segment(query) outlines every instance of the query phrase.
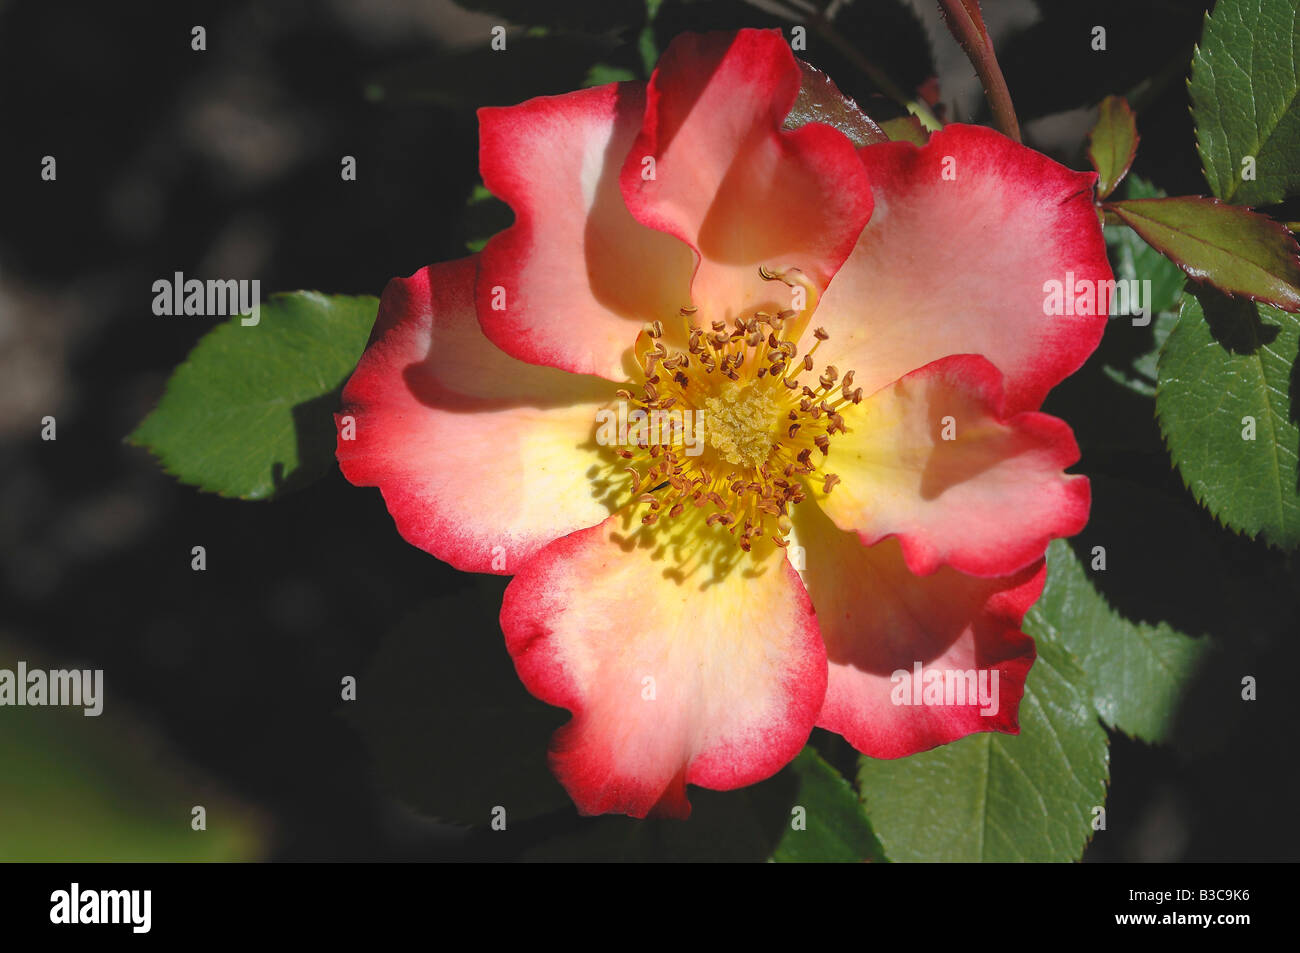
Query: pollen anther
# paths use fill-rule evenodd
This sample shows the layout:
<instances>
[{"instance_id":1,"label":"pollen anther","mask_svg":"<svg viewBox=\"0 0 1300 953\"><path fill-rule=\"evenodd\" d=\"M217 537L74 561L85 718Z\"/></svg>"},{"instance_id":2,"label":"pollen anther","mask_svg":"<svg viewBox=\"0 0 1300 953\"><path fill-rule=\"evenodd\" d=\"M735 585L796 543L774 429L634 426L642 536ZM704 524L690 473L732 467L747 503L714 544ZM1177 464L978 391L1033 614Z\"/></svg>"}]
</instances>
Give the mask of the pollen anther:
<instances>
[{"instance_id":1,"label":"pollen anther","mask_svg":"<svg viewBox=\"0 0 1300 953\"><path fill-rule=\"evenodd\" d=\"M838 474L820 473L811 458L814 448L827 458L832 435L849 431L843 409L862 401L862 388L853 389L853 370L841 374L834 365L823 366L814 387L802 384L796 375L817 374L816 351L830 336L821 326L812 330L813 345L801 354L798 339L816 307L819 291L799 269L758 267L763 281L780 281L796 291L795 300L807 303L802 311L761 309L726 319L699 315L695 304L680 308L685 346L671 344L683 338L666 333L663 320L647 323L635 349L639 375L616 391L619 398L649 416L654 413L678 415L687 423L652 439L643 428L624 445L613 448L630 480L630 498L640 510L641 525L654 528L665 515L665 525L705 508L704 525L731 535L744 552L769 539L781 549L789 545L790 509L811 494L809 480L817 479L824 494L840 482Z\"/></svg>"}]
</instances>

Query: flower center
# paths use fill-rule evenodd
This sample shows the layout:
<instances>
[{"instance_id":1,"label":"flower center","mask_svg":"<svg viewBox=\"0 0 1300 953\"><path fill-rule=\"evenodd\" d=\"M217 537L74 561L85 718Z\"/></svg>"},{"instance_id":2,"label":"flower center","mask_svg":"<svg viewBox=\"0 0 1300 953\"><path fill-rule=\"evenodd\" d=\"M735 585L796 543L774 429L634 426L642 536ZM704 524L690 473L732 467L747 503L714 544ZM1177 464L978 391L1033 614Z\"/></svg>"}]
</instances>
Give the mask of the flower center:
<instances>
[{"instance_id":1,"label":"flower center","mask_svg":"<svg viewBox=\"0 0 1300 953\"><path fill-rule=\"evenodd\" d=\"M761 387L756 383L740 385L733 383L723 387L720 396L707 397L696 421L703 431L708 443L729 463L753 469L766 461L772 450L773 432L782 415L782 408L768 387Z\"/></svg>"},{"instance_id":2,"label":"flower center","mask_svg":"<svg viewBox=\"0 0 1300 953\"><path fill-rule=\"evenodd\" d=\"M694 307L680 309L688 339L685 348L671 352L665 344L662 322L657 321L639 335L635 349L640 375L617 395L631 408L627 418L638 420L616 451L631 479L631 495L645 510L640 520L645 526L707 508L706 525L724 527L746 552L756 537L769 536L780 546L788 545L790 507L807 498L808 481L818 479L825 493L841 480L835 473L818 473L814 452L824 466L833 434L848 431L841 411L862 401L862 388L853 389L853 371L842 375L830 364L815 375L814 352L830 336L819 327L812 332L813 343L800 358L799 341L817 302L817 291L795 268L782 273L758 269L763 279L785 282L807 306L774 314L758 311L730 322L712 321L708 331L696 323Z\"/></svg>"}]
</instances>

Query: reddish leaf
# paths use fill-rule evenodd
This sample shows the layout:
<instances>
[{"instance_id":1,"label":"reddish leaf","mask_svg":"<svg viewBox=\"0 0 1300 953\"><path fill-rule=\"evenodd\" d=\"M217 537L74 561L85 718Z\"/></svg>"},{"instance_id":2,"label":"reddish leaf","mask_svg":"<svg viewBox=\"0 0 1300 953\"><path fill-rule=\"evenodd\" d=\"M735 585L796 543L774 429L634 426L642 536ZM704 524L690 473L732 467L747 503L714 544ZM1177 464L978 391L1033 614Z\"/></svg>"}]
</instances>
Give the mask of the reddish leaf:
<instances>
[{"instance_id":1,"label":"reddish leaf","mask_svg":"<svg viewBox=\"0 0 1300 953\"><path fill-rule=\"evenodd\" d=\"M844 95L827 75L804 61L798 60L804 77L796 101L784 122L784 128L794 129L813 121L831 126L842 132L858 147L890 140L879 125L865 115L854 100Z\"/></svg>"},{"instance_id":2,"label":"reddish leaf","mask_svg":"<svg viewBox=\"0 0 1300 953\"><path fill-rule=\"evenodd\" d=\"M1229 294L1267 303L1289 312L1300 311L1300 248L1290 233L1278 223L1245 207L1222 204L1218 199L1199 197L1180 197L1107 202L1106 209L1115 213L1148 243L1180 266L1190 277L1210 284Z\"/></svg>"}]
</instances>

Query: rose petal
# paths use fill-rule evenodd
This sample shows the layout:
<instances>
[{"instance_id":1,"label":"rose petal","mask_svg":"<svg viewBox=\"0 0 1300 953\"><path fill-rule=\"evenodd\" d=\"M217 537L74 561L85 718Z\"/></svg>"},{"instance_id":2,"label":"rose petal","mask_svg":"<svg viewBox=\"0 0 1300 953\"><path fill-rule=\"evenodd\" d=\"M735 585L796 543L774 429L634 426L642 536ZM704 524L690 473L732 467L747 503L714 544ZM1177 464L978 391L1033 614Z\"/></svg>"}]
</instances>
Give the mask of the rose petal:
<instances>
[{"instance_id":1,"label":"rose petal","mask_svg":"<svg viewBox=\"0 0 1300 953\"><path fill-rule=\"evenodd\" d=\"M392 280L384 291L372 340L344 391L336 454L345 477L358 486L378 486L403 538L461 570L507 573L551 540L602 521L611 511L591 491L590 469L607 461L594 439L597 405L610 397L605 381L518 362L489 343L478 327L473 304L474 257L423 268L409 278ZM355 420L355 439L345 439L344 417Z\"/></svg>"},{"instance_id":2,"label":"rose petal","mask_svg":"<svg viewBox=\"0 0 1300 953\"><path fill-rule=\"evenodd\" d=\"M822 355L842 370L853 369L858 383L868 393L929 362L951 354L983 354L1005 374L1008 412L1038 408L1048 391L1082 364L1099 343L1106 321L1104 300L1093 315L1045 315L1046 283L1073 279L1077 288L1091 286L1095 294L1112 277L1091 198L1096 174L1075 172L986 128L953 124L934 134L925 147L899 142L864 147L860 152L871 181L876 205L870 223L822 299L814 319L832 335Z\"/></svg>"},{"instance_id":3,"label":"rose petal","mask_svg":"<svg viewBox=\"0 0 1300 953\"><path fill-rule=\"evenodd\" d=\"M1051 539L1076 533L1087 523L1090 500L1088 479L1063 472L1080 457L1071 429L1059 419L1035 411L1006 416L999 371L980 355L958 355L934 362L870 396L847 415L851 432L834 436L822 469L841 478L828 494L814 482L814 495L839 527L856 530L868 546L888 536L898 536L909 568L920 574L932 573L942 562L974 575L993 576L1015 571L1041 557Z\"/></svg>"},{"instance_id":4,"label":"rose petal","mask_svg":"<svg viewBox=\"0 0 1300 953\"><path fill-rule=\"evenodd\" d=\"M524 684L540 699L573 711L574 718L557 733L552 744L552 767L583 813L688 815L686 783L727 790L763 780L791 761L807 740L825 689L825 657L813 610L797 577L775 546L754 546L755 557L741 557L733 538L687 515L684 544L696 560L684 569L676 546L633 544L617 517L553 543L523 567L507 589L501 617L509 649Z\"/></svg>"},{"instance_id":5,"label":"rose petal","mask_svg":"<svg viewBox=\"0 0 1300 953\"><path fill-rule=\"evenodd\" d=\"M1042 559L1011 576L987 579L969 576L947 567L927 576L917 576L906 567L897 540L886 540L871 547L863 546L855 534L839 530L825 515L804 504L795 508L795 530L806 551L805 583L816 607L826 646L829 670L827 694L817 725L840 734L862 753L879 758L896 758L919 752L981 730L1018 733L1018 711L1025 679L1035 657L1034 642L1019 629L1024 613L1040 594L1046 576ZM965 704L925 704L924 687L932 670L953 681L954 694L943 701L965 700ZM956 695L957 673L975 672L976 695ZM921 694L909 696L902 687L912 685L917 662L922 665ZM978 694L982 677L988 705L981 705ZM962 682L963 694L970 688L970 681Z\"/></svg>"},{"instance_id":6,"label":"rose petal","mask_svg":"<svg viewBox=\"0 0 1300 953\"><path fill-rule=\"evenodd\" d=\"M644 114L644 83L618 83L557 96L537 98L514 107L480 109L480 167L486 187L513 207L517 221L484 246L477 289L478 308L485 335L502 349L523 361L621 381L625 376L623 358L643 323L674 315L689 301L691 250L676 239L635 222L624 204L619 189L619 171Z\"/></svg>"},{"instance_id":7,"label":"rose petal","mask_svg":"<svg viewBox=\"0 0 1300 953\"><path fill-rule=\"evenodd\" d=\"M824 289L853 246L871 212L871 189L850 140L829 125L809 124L791 132L781 127L796 98L803 75L780 31L743 30L737 33L684 34L675 39L663 56L650 81L644 127L628 155L621 177L627 206L639 221L688 242L700 258L690 291L702 324L762 308L777 311L792 307L791 290L779 282L762 281L756 268L799 268L818 291Z\"/></svg>"}]
</instances>

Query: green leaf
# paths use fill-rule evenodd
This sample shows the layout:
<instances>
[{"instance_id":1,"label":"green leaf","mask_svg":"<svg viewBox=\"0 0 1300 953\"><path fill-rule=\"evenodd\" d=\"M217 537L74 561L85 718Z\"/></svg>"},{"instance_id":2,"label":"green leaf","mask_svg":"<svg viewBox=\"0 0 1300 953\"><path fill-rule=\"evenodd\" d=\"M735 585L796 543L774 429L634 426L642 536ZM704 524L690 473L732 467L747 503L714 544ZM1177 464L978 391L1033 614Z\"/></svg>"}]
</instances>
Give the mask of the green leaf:
<instances>
[{"instance_id":1,"label":"green leaf","mask_svg":"<svg viewBox=\"0 0 1300 953\"><path fill-rule=\"evenodd\" d=\"M795 830L792 823L787 824L771 858L780 862L855 862L865 860L884 860L884 855L851 785L810 747L806 747L787 770L799 777L797 804L805 810L805 830Z\"/></svg>"},{"instance_id":2,"label":"green leaf","mask_svg":"<svg viewBox=\"0 0 1300 953\"><path fill-rule=\"evenodd\" d=\"M1104 805L1108 770L1107 737L1095 714L1085 673L1055 641L1038 644L1038 657L1030 672L1020 710L1021 734L979 733L929 751L894 760L861 759L858 781L869 819L888 856L895 861L1033 862L1078 860L1092 832L1093 808Z\"/></svg>"},{"instance_id":3,"label":"green leaf","mask_svg":"<svg viewBox=\"0 0 1300 953\"><path fill-rule=\"evenodd\" d=\"M570 829L525 852L525 859L568 860L701 860L714 861L839 862L882 861L886 860L850 784L808 746L787 767L767 781L728 793L691 788L692 814L689 819L638 820L624 817L575 818Z\"/></svg>"},{"instance_id":4,"label":"green leaf","mask_svg":"<svg viewBox=\"0 0 1300 953\"><path fill-rule=\"evenodd\" d=\"M1300 7L1292 0L1218 0L1211 15L1207 16L1201 41L1193 57L1189 87L1199 150L1211 191L1221 199L1251 206L1275 203L1300 192L1300 69ZM1243 178L1243 157L1255 158L1254 179Z\"/></svg>"},{"instance_id":5,"label":"green leaf","mask_svg":"<svg viewBox=\"0 0 1300 953\"><path fill-rule=\"evenodd\" d=\"M520 683L504 644L497 617L506 579L485 576L471 589L427 603L386 636L368 671L358 681L357 699L346 710L370 750L382 783L397 799L424 814L470 826L489 826L495 806L505 807L509 822L529 819L551 811L572 808L570 799L548 770L547 753L552 733L569 718L566 712L535 700Z\"/></svg>"},{"instance_id":6,"label":"green leaf","mask_svg":"<svg viewBox=\"0 0 1300 953\"><path fill-rule=\"evenodd\" d=\"M1154 247L1179 265L1190 277L1210 283L1226 293L1266 302L1290 311L1300 310L1300 248L1289 232L1278 223L1242 207L1226 205L1216 200L1196 196L1152 199L1131 199L1108 203L1107 207Z\"/></svg>"},{"instance_id":7,"label":"green leaf","mask_svg":"<svg viewBox=\"0 0 1300 953\"><path fill-rule=\"evenodd\" d=\"M302 486L333 468L336 431L332 415L338 406L338 393L362 354L379 306L376 297L327 296L313 291L274 295L262 305L259 324L244 327L237 316L211 330L175 370L158 405L126 440L151 451L169 474L204 491L251 500L262 500Z\"/></svg>"},{"instance_id":8,"label":"green leaf","mask_svg":"<svg viewBox=\"0 0 1300 953\"><path fill-rule=\"evenodd\" d=\"M923 146L928 142L929 134L924 126L916 116L910 115L882 121L880 126L890 141L907 141L919 146Z\"/></svg>"},{"instance_id":9,"label":"green leaf","mask_svg":"<svg viewBox=\"0 0 1300 953\"><path fill-rule=\"evenodd\" d=\"M643 75L647 79L651 76L659 58L659 48L656 40L654 24L663 0L645 0L645 24L642 28L637 39L637 48L641 61Z\"/></svg>"},{"instance_id":10,"label":"green leaf","mask_svg":"<svg viewBox=\"0 0 1300 953\"><path fill-rule=\"evenodd\" d=\"M1026 615L1024 629L1039 644L1053 640L1075 656L1087 675L1095 708L1107 725L1150 742L1167 740L1185 687L1206 655L1208 639L1192 639L1163 622L1156 625L1130 622L1114 610L1091 582L1088 569L1065 540L1056 540L1049 546L1047 558L1048 578L1043 594ZM1101 553L1091 557L1090 565L1096 564Z\"/></svg>"},{"instance_id":11,"label":"green leaf","mask_svg":"<svg viewBox=\"0 0 1300 953\"><path fill-rule=\"evenodd\" d=\"M1218 520L1235 530L1288 549L1300 545L1300 500L1297 450L1300 445L1292 394L1300 328L1300 317L1266 306L1206 292L1199 299L1185 295L1178 322L1159 357L1156 408L1162 433L1183 480L1195 496ZM1245 439L1249 435L1247 417L1253 418L1254 439Z\"/></svg>"},{"instance_id":12,"label":"green leaf","mask_svg":"<svg viewBox=\"0 0 1300 953\"><path fill-rule=\"evenodd\" d=\"M1104 198L1111 194L1126 175L1135 157L1139 140L1134 114L1127 101L1122 96L1108 96L1100 103L1098 120L1090 134L1089 158L1099 175L1098 196Z\"/></svg>"},{"instance_id":13,"label":"green leaf","mask_svg":"<svg viewBox=\"0 0 1300 953\"><path fill-rule=\"evenodd\" d=\"M636 80L637 76L629 69L602 63L596 63L591 66L583 80L582 85L586 87L602 86L610 83L632 81Z\"/></svg>"}]
</instances>

